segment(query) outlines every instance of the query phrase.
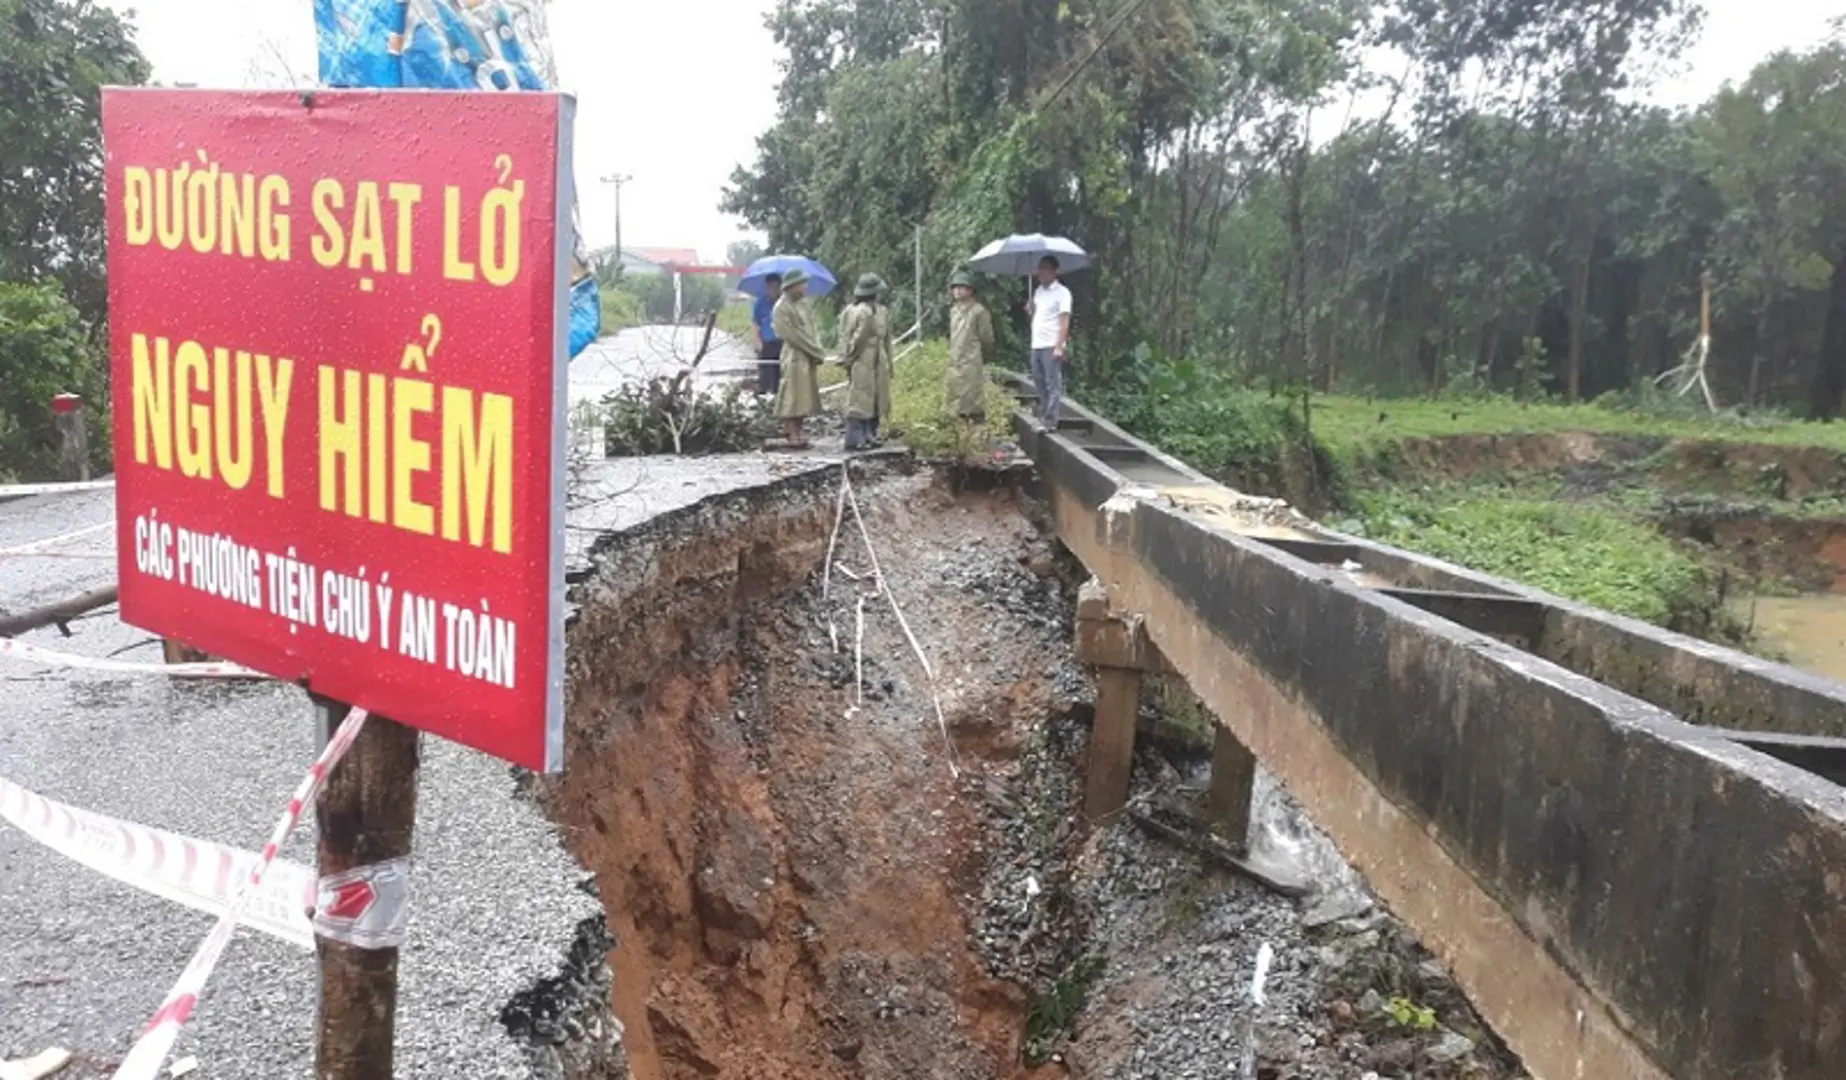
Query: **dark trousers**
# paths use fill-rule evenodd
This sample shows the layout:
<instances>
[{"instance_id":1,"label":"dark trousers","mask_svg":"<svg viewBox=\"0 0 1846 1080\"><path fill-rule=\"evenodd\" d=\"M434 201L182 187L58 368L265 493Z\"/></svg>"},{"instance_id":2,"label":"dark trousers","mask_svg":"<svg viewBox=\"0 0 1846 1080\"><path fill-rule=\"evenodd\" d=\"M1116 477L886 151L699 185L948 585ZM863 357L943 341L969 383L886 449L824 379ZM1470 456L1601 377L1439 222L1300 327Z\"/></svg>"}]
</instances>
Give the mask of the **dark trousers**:
<instances>
[{"instance_id":1,"label":"dark trousers","mask_svg":"<svg viewBox=\"0 0 1846 1080\"><path fill-rule=\"evenodd\" d=\"M848 450L866 449L872 446L877 434L877 419L854 419L849 417L846 421L844 448Z\"/></svg>"},{"instance_id":2,"label":"dark trousers","mask_svg":"<svg viewBox=\"0 0 1846 1080\"><path fill-rule=\"evenodd\" d=\"M778 341L764 342L759 353L758 378L758 393L774 397L779 390L781 371L780 359L782 350L782 342Z\"/></svg>"}]
</instances>

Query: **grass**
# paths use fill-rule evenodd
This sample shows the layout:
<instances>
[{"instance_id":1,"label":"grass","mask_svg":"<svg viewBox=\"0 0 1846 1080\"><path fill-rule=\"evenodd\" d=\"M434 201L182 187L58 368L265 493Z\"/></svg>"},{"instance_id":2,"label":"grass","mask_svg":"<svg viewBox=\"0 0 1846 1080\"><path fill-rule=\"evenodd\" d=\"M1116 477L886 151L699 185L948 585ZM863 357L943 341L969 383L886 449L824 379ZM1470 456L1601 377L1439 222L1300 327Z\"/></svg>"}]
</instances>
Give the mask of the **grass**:
<instances>
[{"instance_id":1,"label":"grass","mask_svg":"<svg viewBox=\"0 0 1846 1080\"><path fill-rule=\"evenodd\" d=\"M1035 1067L1044 1064L1050 1059L1057 1042L1081 1010L1091 989L1105 971L1105 960L1100 956L1091 954L1079 958L1044 993L1035 995L1028 1006L1023 1053L1027 1065Z\"/></svg>"},{"instance_id":2,"label":"grass","mask_svg":"<svg viewBox=\"0 0 1846 1080\"><path fill-rule=\"evenodd\" d=\"M926 342L894 365L891 427L902 432L903 442L924 458L968 458L980 454L988 443L1011 440L1011 415L1017 406L1011 396L991 381L986 388L986 419L984 427L971 432L948 412L946 390L947 342L936 340Z\"/></svg>"},{"instance_id":3,"label":"grass","mask_svg":"<svg viewBox=\"0 0 1846 1080\"><path fill-rule=\"evenodd\" d=\"M752 334L753 329L752 304L744 302L730 302L719 310L716 325L717 330L735 335L740 340L746 343L753 341Z\"/></svg>"},{"instance_id":4,"label":"grass","mask_svg":"<svg viewBox=\"0 0 1846 1080\"><path fill-rule=\"evenodd\" d=\"M1750 418L1673 415L1594 404L1523 403L1505 397L1466 401L1316 396L1312 401L1311 426L1314 434L1337 459L1351 460L1367 458L1398 440L1473 435L1554 434L1572 432L1696 439L1795 446L1817 446L1846 453L1846 424L1823 424L1770 416Z\"/></svg>"},{"instance_id":5,"label":"grass","mask_svg":"<svg viewBox=\"0 0 1846 1080\"><path fill-rule=\"evenodd\" d=\"M1373 539L1419 551L1481 572L1504 577L1593 606L1676 629L1702 629L1715 617L1718 598L1707 569L1652 527L1611 507L1500 496L1469 489L1426 489L1420 492L1386 490L1360 495L1359 530Z\"/></svg>"}]
</instances>

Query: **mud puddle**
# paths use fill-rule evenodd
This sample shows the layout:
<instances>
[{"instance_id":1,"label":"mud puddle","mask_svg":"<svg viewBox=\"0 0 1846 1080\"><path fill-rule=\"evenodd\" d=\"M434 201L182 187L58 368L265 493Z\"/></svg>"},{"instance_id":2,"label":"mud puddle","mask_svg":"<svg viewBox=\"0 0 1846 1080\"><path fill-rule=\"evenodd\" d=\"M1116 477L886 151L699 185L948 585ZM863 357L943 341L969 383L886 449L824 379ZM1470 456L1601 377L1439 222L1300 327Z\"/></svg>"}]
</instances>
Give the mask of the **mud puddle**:
<instances>
[{"instance_id":1,"label":"mud puddle","mask_svg":"<svg viewBox=\"0 0 1846 1080\"><path fill-rule=\"evenodd\" d=\"M1846 683L1846 595L1827 594L1795 597L1756 597L1747 602L1739 614L1752 621L1759 641L1770 650L1780 655L1791 665L1835 681Z\"/></svg>"}]
</instances>

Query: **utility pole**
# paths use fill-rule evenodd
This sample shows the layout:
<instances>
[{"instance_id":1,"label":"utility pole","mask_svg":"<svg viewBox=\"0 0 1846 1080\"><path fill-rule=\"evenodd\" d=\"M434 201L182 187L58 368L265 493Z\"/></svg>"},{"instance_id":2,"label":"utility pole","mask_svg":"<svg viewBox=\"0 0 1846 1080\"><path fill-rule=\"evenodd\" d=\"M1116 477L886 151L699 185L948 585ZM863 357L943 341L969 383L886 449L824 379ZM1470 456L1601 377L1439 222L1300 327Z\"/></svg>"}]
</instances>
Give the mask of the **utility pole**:
<instances>
[{"instance_id":1,"label":"utility pole","mask_svg":"<svg viewBox=\"0 0 1846 1080\"><path fill-rule=\"evenodd\" d=\"M601 178L601 182L612 185L614 190L614 219L615 251L618 268L621 267L623 254L622 243L622 226L621 193L623 185L633 179L631 175L613 173Z\"/></svg>"}]
</instances>

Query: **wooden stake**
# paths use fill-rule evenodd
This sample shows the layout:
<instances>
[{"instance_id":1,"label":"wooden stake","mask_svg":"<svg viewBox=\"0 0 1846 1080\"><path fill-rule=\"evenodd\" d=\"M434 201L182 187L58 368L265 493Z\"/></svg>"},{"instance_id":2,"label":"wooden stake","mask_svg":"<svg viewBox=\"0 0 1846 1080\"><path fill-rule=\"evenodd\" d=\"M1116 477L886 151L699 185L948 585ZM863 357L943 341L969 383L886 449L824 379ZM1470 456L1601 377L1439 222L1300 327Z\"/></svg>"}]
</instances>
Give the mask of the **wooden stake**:
<instances>
[{"instance_id":1,"label":"wooden stake","mask_svg":"<svg viewBox=\"0 0 1846 1080\"><path fill-rule=\"evenodd\" d=\"M1710 339L1710 302L1712 278L1708 270L1701 274L1701 323L1700 338L1705 339Z\"/></svg>"},{"instance_id":2,"label":"wooden stake","mask_svg":"<svg viewBox=\"0 0 1846 1080\"><path fill-rule=\"evenodd\" d=\"M342 762L331 773L317 803L319 873L324 877L410 855L415 815L419 760L418 732L383 717L372 716ZM364 949L317 937L320 997L316 1046L316 1080L393 1080L398 949ZM351 710L343 704L316 702L323 740Z\"/></svg>"},{"instance_id":3,"label":"wooden stake","mask_svg":"<svg viewBox=\"0 0 1846 1080\"><path fill-rule=\"evenodd\" d=\"M90 480L90 469L86 427L81 398L74 394L58 394L53 400L54 422L59 439L59 460L60 480L68 482L81 482Z\"/></svg>"}]
</instances>

